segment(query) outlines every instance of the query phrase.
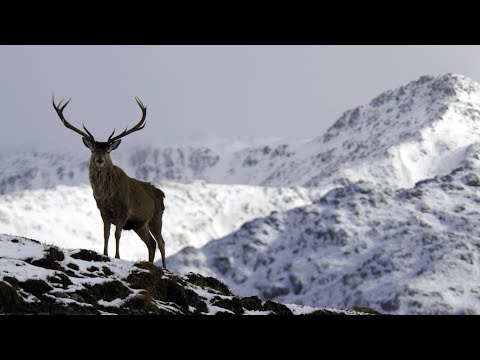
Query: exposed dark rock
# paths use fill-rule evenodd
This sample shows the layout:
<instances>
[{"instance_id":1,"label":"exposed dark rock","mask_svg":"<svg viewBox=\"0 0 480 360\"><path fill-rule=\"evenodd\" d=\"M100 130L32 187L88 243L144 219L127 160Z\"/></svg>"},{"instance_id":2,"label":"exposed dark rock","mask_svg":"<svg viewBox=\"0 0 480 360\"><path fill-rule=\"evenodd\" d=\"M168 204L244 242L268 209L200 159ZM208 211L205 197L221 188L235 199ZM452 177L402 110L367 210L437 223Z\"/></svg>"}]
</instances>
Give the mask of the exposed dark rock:
<instances>
[{"instance_id":1,"label":"exposed dark rock","mask_svg":"<svg viewBox=\"0 0 480 360\"><path fill-rule=\"evenodd\" d=\"M127 297L131 292L124 284L117 280L109 281L99 284L92 286L89 290L93 297L97 300L112 301L116 299L123 299Z\"/></svg>"},{"instance_id":2,"label":"exposed dark rock","mask_svg":"<svg viewBox=\"0 0 480 360\"><path fill-rule=\"evenodd\" d=\"M52 246L51 246L46 249L46 254L44 257L45 259L53 261L63 261L65 257L62 251L56 247Z\"/></svg>"},{"instance_id":3,"label":"exposed dark rock","mask_svg":"<svg viewBox=\"0 0 480 360\"><path fill-rule=\"evenodd\" d=\"M3 279L3 281L9 282L8 283L16 288L18 288L19 284L19 281L15 278L8 276L4 276Z\"/></svg>"},{"instance_id":4,"label":"exposed dark rock","mask_svg":"<svg viewBox=\"0 0 480 360\"><path fill-rule=\"evenodd\" d=\"M97 305L97 298L91 293L87 287L86 288L78 290L73 293L69 293L69 297L74 300L80 303L86 303L95 306Z\"/></svg>"},{"instance_id":5,"label":"exposed dark rock","mask_svg":"<svg viewBox=\"0 0 480 360\"><path fill-rule=\"evenodd\" d=\"M104 266L102 268L103 273L107 276L109 276L113 274L113 273L108 267Z\"/></svg>"},{"instance_id":6,"label":"exposed dark rock","mask_svg":"<svg viewBox=\"0 0 480 360\"><path fill-rule=\"evenodd\" d=\"M244 313L244 312L241 300L237 297L234 297L231 299L216 297L212 299L212 305L213 305L227 309L233 312L237 315L240 315Z\"/></svg>"},{"instance_id":7,"label":"exposed dark rock","mask_svg":"<svg viewBox=\"0 0 480 360\"><path fill-rule=\"evenodd\" d=\"M470 174L465 175L464 179L464 183L469 186L473 186L478 187L480 186L480 179L477 175L473 173L468 173Z\"/></svg>"},{"instance_id":8,"label":"exposed dark rock","mask_svg":"<svg viewBox=\"0 0 480 360\"><path fill-rule=\"evenodd\" d=\"M19 286L25 291L37 297L39 297L53 289L53 287L44 281L43 280L35 279L29 279L24 282L19 282Z\"/></svg>"},{"instance_id":9,"label":"exposed dark rock","mask_svg":"<svg viewBox=\"0 0 480 360\"><path fill-rule=\"evenodd\" d=\"M21 313L24 308L24 302L22 298L18 294L14 287L5 282L0 280L0 314L12 314Z\"/></svg>"},{"instance_id":10,"label":"exposed dark rock","mask_svg":"<svg viewBox=\"0 0 480 360\"><path fill-rule=\"evenodd\" d=\"M79 270L79 266L73 263L70 263L66 266L69 268L75 270Z\"/></svg>"},{"instance_id":11,"label":"exposed dark rock","mask_svg":"<svg viewBox=\"0 0 480 360\"><path fill-rule=\"evenodd\" d=\"M205 277L201 275L192 273L191 273L187 275L187 277L188 281L203 288L207 287L214 290L218 291L222 294L228 296L233 295L227 286L216 279L212 277Z\"/></svg>"},{"instance_id":12,"label":"exposed dark rock","mask_svg":"<svg viewBox=\"0 0 480 360\"><path fill-rule=\"evenodd\" d=\"M71 255L72 258L86 261L105 262L109 262L110 260L107 256L101 255L96 252L89 250L81 249L80 251Z\"/></svg>"},{"instance_id":13,"label":"exposed dark rock","mask_svg":"<svg viewBox=\"0 0 480 360\"><path fill-rule=\"evenodd\" d=\"M376 310L369 307L363 306L360 306L352 308L352 310L359 312L375 315L380 315L381 313Z\"/></svg>"},{"instance_id":14,"label":"exposed dark rock","mask_svg":"<svg viewBox=\"0 0 480 360\"><path fill-rule=\"evenodd\" d=\"M175 275L170 278L164 277L163 270L148 262L135 263L135 266L147 270L148 268L148 272L133 271L128 277L127 281L131 286L132 288L141 289L145 289L154 298L161 301L169 303L173 303L185 310L188 310L189 306L193 307L199 312L207 312L207 307L203 300L193 291L185 288L186 283Z\"/></svg>"},{"instance_id":15,"label":"exposed dark rock","mask_svg":"<svg viewBox=\"0 0 480 360\"><path fill-rule=\"evenodd\" d=\"M55 272L55 276L51 276L47 277L47 279L50 283L54 285L58 285L65 289L70 285L72 285L72 283L68 276L61 272L57 272L56 274Z\"/></svg>"},{"instance_id":16,"label":"exposed dark rock","mask_svg":"<svg viewBox=\"0 0 480 360\"><path fill-rule=\"evenodd\" d=\"M58 270L62 270L62 266L57 262L63 261L65 257L62 251L60 251L57 247L49 246L44 252L44 257L40 259L36 260L25 260L34 266L38 266L47 269Z\"/></svg>"},{"instance_id":17,"label":"exposed dark rock","mask_svg":"<svg viewBox=\"0 0 480 360\"><path fill-rule=\"evenodd\" d=\"M152 297L147 293L144 294L140 294L135 296L129 300L124 304L124 308L126 308L130 314L158 314L164 314L168 315L173 313L172 312L160 309L152 303Z\"/></svg>"},{"instance_id":18,"label":"exposed dark rock","mask_svg":"<svg viewBox=\"0 0 480 360\"><path fill-rule=\"evenodd\" d=\"M245 297L240 299L242 305L245 309L253 311L263 311L262 301L257 297L256 296L253 296L249 297Z\"/></svg>"},{"instance_id":19,"label":"exposed dark rock","mask_svg":"<svg viewBox=\"0 0 480 360\"><path fill-rule=\"evenodd\" d=\"M264 310L269 310L273 312L277 315L293 315L292 311L289 308L282 304L269 300L265 302L263 306Z\"/></svg>"},{"instance_id":20,"label":"exposed dark rock","mask_svg":"<svg viewBox=\"0 0 480 360\"><path fill-rule=\"evenodd\" d=\"M338 313L325 309L321 309L319 310L314 311L310 313L308 314L310 315L345 315L342 313Z\"/></svg>"}]
</instances>

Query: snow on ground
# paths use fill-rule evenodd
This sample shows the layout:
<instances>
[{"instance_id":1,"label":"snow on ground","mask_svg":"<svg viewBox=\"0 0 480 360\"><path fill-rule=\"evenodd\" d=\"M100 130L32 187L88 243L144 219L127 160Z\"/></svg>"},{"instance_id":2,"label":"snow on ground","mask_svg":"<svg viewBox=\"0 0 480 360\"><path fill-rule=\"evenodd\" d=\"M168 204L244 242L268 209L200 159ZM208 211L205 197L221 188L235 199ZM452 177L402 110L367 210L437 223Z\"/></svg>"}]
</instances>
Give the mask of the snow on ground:
<instances>
[{"instance_id":1,"label":"snow on ground","mask_svg":"<svg viewBox=\"0 0 480 360\"><path fill-rule=\"evenodd\" d=\"M217 280L193 274L181 278L166 270L162 270L149 263L134 263L126 260L110 259L92 251L73 249L69 250L43 244L31 239L0 234L0 314L185 314L214 315L219 313L241 315L268 315L274 313L280 315L307 314L324 310L319 308L303 307L291 304L287 306L270 301L263 302L254 297L241 298L232 294L228 288ZM345 311L334 311L333 314L343 314ZM365 314L354 310L351 314Z\"/></svg>"}]
</instances>

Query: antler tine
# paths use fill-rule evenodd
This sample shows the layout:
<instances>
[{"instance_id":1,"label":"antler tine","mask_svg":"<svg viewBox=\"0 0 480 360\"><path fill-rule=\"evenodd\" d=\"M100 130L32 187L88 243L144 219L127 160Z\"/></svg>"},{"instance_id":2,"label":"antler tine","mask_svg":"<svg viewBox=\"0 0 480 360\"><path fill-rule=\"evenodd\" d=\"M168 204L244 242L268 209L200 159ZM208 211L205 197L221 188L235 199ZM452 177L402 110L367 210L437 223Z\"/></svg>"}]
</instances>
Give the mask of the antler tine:
<instances>
[{"instance_id":1,"label":"antler tine","mask_svg":"<svg viewBox=\"0 0 480 360\"><path fill-rule=\"evenodd\" d=\"M71 98L64 104L62 105L64 99L61 100L57 106L55 103L54 96L52 93L52 100L53 106L57 113L57 114L64 125L68 128L76 132L86 138L92 140L90 141L95 141L93 135L84 127L84 128L88 134L88 135L84 132L75 127L68 122L65 118L63 114L63 112L64 108L68 105L71 100Z\"/></svg>"},{"instance_id":2,"label":"antler tine","mask_svg":"<svg viewBox=\"0 0 480 360\"><path fill-rule=\"evenodd\" d=\"M82 125L84 129L93 140L94 138L92 134L91 134L85 126L83 123Z\"/></svg>"},{"instance_id":3,"label":"antler tine","mask_svg":"<svg viewBox=\"0 0 480 360\"><path fill-rule=\"evenodd\" d=\"M127 130L128 128L127 126L124 131L118 135L112 138L114 132L113 131L108 140L109 144L110 143L136 131L140 130L144 128L146 123L145 121L146 117L146 113L147 109L138 97L134 97L137 103L140 107L142 111L142 117L140 121L133 127L129 130Z\"/></svg>"},{"instance_id":4,"label":"antler tine","mask_svg":"<svg viewBox=\"0 0 480 360\"><path fill-rule=\"evenodd\" d=\"M142 111L145 107L146 108L139 98L136 96L135 98L137 102L137 103L142 109Z\"/></svg>"},{"instance_id":5,"label":"antler tine","mask_svg":"<svg viewBox=\"0 0 480 360\"><path fill-rule=\"evenodd\" d=\"M62 110L63 112L63 110L68 104L71 100L73 98L71 98L64 104L62 104L64 105L59 108ZM63 102L64 99L63 98L61 102ZM60 107L60 104L59 105Z\"/></svg>"},{"instance_id":6,"label":"antler tine","mask_svg":"<svg viewBox=\"0 0 480 360\"><path fill-rule=\"evenodd\" d=\"M107 141L107 142L111 142L110 141L115 132L115 128L110 135Z\"/></svg>"}]
</instances>

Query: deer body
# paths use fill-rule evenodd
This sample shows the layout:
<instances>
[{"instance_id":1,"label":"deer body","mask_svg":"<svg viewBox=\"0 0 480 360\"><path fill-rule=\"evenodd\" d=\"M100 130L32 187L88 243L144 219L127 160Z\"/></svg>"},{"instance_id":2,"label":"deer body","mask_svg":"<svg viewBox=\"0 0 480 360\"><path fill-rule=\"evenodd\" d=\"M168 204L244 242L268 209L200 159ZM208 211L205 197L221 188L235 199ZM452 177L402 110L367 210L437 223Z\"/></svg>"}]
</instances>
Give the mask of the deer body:
<instances>
[{"instance_id":1,"label":"deer body","mask_svg":"<svg viewBox=\"0 0 480 360\"><path fill-rule=\"evenodd\" d=\"M151 184L129 177L123 170L112 163L110 156L110 152L117 148L121 142L120 138L130 133L143 128L146 114L146 109L138 98L137 101L143 112L142 120L132 129L112 138L114 131L110 136L107 142L97 142L84 126L87 134L69 124L63 117L63 110L68 102L61 106L62 100L58 106L53 103L58 114L65 126L82 135L84 144L92 151L89 169L89 176L94 196L104 224L104 255L108 255L108 242L110 234L111 224L115 225L116 253L115 257L120 259L119 250L119 243L122 230L134 230L147 247L149 254L149 261L153 262L157 245L157 243L161 253L163 267L166 267L165 258L165 244L161 234L164 205L163 200L165 196L163 192Z\"/></svg>"}]
</instances>

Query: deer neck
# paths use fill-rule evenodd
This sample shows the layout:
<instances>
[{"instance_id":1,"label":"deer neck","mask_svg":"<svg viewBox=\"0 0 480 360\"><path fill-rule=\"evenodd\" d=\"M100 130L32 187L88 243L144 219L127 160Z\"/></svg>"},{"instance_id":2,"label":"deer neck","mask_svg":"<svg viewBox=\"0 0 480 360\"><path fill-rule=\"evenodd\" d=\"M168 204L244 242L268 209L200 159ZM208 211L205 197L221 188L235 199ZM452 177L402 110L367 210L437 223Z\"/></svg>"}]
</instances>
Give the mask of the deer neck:
<instances>
[{"instance_id":1,"label":"deer neck","mask_svg":"<svg viewBox=\"0 0 480 360\"><path fill-rule=\"evenodd\" d=\"M110 162L100 169L91 162L90 164L89 173L90 182L92 187L94 198L98 201L104 201L110 199L115 193L116 186L117 182L117 174L115 173L113 164Z\"/></svg>"}]
</instances>

